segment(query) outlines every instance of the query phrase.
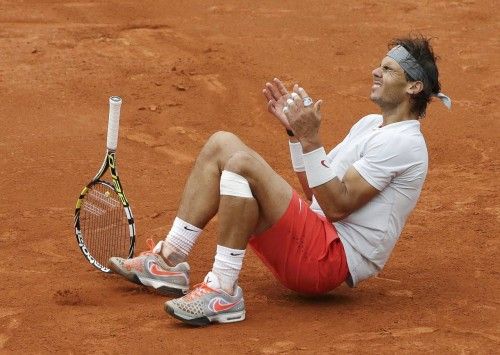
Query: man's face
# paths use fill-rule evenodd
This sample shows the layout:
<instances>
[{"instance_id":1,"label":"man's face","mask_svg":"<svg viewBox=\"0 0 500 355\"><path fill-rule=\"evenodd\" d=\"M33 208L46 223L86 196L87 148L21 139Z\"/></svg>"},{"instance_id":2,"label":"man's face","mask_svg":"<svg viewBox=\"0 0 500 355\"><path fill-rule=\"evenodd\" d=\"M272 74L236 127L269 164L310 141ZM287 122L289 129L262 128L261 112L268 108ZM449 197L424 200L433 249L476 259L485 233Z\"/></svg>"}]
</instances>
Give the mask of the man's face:
<instances>
[{"instance_id":1,"label":"man's face","mask_svg":"<svg viewBox=\"0 0 500 355\"><path fill-rule=\"evenodd\" d=\"M393 59L389 57L384 57L380 66L372 71L373 79L373 85L371 90L370 99L382 108L389 108L397 106L403 101L408 99L407 90L409 86L409 82L406 80L404 71L398 63Z\"/></svg>"}]
</instances>

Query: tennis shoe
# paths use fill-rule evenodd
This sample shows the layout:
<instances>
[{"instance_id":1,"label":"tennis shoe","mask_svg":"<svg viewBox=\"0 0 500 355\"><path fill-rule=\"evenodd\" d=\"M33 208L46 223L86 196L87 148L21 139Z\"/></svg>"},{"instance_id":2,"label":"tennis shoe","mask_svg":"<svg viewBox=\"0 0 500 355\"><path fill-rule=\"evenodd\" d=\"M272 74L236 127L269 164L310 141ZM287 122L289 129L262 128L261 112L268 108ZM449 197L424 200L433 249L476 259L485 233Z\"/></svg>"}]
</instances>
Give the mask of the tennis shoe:
<instances>
[{"instance_id":1,"label":"tennis shoe","mask_svg":"<svg viewBox=\"0 0 500 355\"><path fill-rule=\"evenodd\" d=\"M219 281L217 277L213 272L209 272L202 283L195 286L193 290L183 297L171 300L166 302L164 307L166 312L178 319L190 325L201 326L207 325L214 322L223 323L237 322L245 320L245 308L242 288L236 285L233 296L221 289Z\"/></svg>"},{"instance_id":2,"label":"tennis shoe","mask_svg":"<svg viewBox=\"0 0 500 355\"><path fill-rule=\"evenodd\" d=\"M160 254L162 243L161 241L155 246L152 240L148 238L149 251L142 252L139 256L133 258L127 259L119 257L111 257L108 262L109 268L114 272L137 284L153 288L159 293L166 295L185 295L189 289L189 274L190 268L188 262L183 262L173 267L167 265Z\"/></svg>"}]
</instances>

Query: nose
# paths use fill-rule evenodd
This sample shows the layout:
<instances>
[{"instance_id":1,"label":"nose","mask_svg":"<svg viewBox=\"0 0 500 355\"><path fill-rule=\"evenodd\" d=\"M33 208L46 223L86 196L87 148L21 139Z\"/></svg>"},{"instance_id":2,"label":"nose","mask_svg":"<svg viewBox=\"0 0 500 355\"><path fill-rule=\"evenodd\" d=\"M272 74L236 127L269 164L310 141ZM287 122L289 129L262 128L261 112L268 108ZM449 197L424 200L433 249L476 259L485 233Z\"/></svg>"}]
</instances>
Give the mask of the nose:
<instances>
[{"instance_id":1,"label":"nose","mask_svg":"<svg viewBox=\"0 0 500 355\"><path fill-rule=\"evenodd\" d=\"M375 68L372 72L372 75L377 78L381 78L382 76L382 72L381 67L379 67Z\"/></svg>"}]
</instances>

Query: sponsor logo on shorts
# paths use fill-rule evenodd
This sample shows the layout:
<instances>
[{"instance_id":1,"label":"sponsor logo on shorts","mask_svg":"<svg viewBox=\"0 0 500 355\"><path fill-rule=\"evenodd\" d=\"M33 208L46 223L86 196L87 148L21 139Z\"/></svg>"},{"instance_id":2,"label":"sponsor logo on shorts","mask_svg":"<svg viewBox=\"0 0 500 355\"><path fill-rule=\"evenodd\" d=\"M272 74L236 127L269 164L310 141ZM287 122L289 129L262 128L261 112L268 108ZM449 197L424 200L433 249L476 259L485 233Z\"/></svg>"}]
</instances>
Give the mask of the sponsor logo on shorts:
<instances>
[{"instance_id":1,"label":"sponsor logo on shorts","mask_svg":"<svg viewBox=\"0 0 500 355\"><path fill-rule=\"evenodd\" d=\"M322 165L327 168L330 168L327 163L326 160L321 160L321 165Z\"/></svg>"}]
</instances>

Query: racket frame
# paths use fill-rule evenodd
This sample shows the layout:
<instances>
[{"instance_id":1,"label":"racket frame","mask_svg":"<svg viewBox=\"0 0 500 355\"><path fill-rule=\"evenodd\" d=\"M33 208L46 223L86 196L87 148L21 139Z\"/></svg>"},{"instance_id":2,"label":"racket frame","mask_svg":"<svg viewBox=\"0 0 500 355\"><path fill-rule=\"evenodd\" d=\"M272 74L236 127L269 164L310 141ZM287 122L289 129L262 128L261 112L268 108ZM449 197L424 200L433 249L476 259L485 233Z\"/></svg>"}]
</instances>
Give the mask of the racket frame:
<instances>
[{"instance_id":1,"label":"racket frame","mask_svg":"<svg viewBox=\"0 0 500 355\"><path fill-rule=\"evenodd\" d=\"M112 271L104 265L101 265L90 253L84 241L84 237L81 231L80 224L80 210L86 194L94 184L99 183L104 184L112 188L118 196L126 214L129 227L130 246L127 258L131 258L134 254L136 234L135 224L131 208L125 195L117 172L115 153L115 151L108 148L106 152L106 155L100 169L93 179L84 187L76 203L75 216L75 232L76 238L79 248L90 264L99 270L105 273L109 273ZM100 179L108 170L110 170L112 180L112 184Z\"/></svg>"}]
</instances>

